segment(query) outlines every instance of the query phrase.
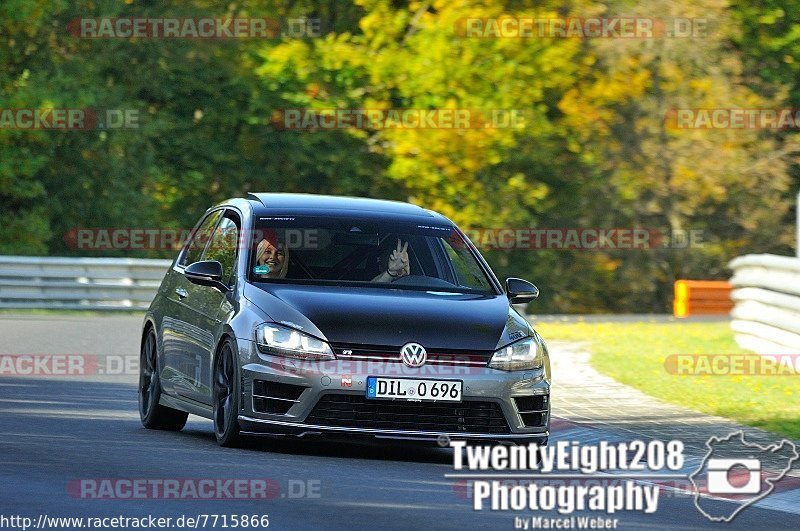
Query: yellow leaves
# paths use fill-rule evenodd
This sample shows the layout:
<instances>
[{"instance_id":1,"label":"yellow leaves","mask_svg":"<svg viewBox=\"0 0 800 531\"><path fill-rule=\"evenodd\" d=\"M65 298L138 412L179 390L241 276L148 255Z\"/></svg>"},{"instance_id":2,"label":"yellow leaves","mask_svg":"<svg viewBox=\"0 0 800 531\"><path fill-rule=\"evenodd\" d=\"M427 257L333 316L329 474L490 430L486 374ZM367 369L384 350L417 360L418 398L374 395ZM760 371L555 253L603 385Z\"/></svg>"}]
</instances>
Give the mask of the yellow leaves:
<instances>
[{"instance_id":1,"label":"yellow leaves","mask_svg":"<svg viewBox=\"0 0 800 531\"><path fill-rule=\"evenodd\" d=\"M533 181L529 179L529 177L522 173L514 173L507 181L507 192L525 194L526 198L532 203L540 201L546 198L550 194L550 189L547 184Z\"/></svg>"},{"instance_id":2,"label":"yellow leaves","mask_svg":"<svg viewBox=\"0 0 800 531\"><path fill-rule=\"evenodd\" d=\"M390 3L382 0L377 1L364 2L367 9L365 15L359 20L359 26L363 33L365 40L371 48L378 48L387 44L402 35L409 17L409 12L402 10L393 10Z\"/></svg>"},{"instance_id":3,"label":"yellow leaves","mask_svg":"<svg viewBox=\"0 0 800 531\"><path fill-rule=\"evenodd\" d=\"M564 115L564 122L584 143L604 139L611 134L611 129L625 118L620 112L620 106L643 98L647 93L651 84L650 71L642 66L636 58L628 57L621 61L615 68L600 72L590 71L587 78L577 81L574 87L566 91L558 104L558 108ZM605 146L613 148L613 144L604 144ZM581 150L576 145L575 150Z\"/></svg>"},{"instance_id":4,"label":"yellow leaves","mask_svg":"<svg viewBox=\"0 0 800 531\"><path fill-rule=\"evenodd\" d=\"M609 272L613 272L617 270L622 264L622 260L612 258L608 256L602 256L598 261L598 265L601 270Z\"/></svg>"},{"instance_id":5,"label":"yellow leaves","mask_svg":"<svg viewBox=\"0 0 800 531\"><path fill-rule=\"evenodd\" d=\"M314 71L310 55L311 48L308 44L300 40L290 40L275 46L262 49L259 54L264 61L262 65L256 69L256 73L260 76L267 78L271 78L279 75L285 71L290 70L301 79L305 78Z\"/></svg>"},{"instance_id":6,"label":"yellow leaves","mask_svg":"<svg viewBox=\"0 0 800 531\"><path fill-rule=\"evenodd\" d=\"M760 24L770 25L774 25L780 21L780 19L785 18L785 13L783 9L779 7L776 7L761 14L758 20Z\"/></svg>"},{"instance_id":7,"label":"yellow leaves","mask_svg":"<svg viewBox=\"0 0 800 531\"><path fill-rule=\"evenodd\" d=\"M700 94L704 94L712 92L715 87L713 80L709 77L699 77L691 79L687 82L692 91Z\"/></svg>"}]
</instances>

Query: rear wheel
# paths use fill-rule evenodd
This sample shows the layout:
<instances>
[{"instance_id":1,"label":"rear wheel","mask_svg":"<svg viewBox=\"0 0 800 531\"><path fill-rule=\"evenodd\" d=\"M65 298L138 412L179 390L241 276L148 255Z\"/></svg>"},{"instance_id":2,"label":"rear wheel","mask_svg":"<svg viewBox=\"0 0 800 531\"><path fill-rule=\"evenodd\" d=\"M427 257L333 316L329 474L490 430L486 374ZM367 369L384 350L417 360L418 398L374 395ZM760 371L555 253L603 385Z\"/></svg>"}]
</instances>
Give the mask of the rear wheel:
<instances>
[{"instance_id":1,"label":"rear wheel","mask_svg":"<svg viewBox=\"0 0 800 531\"><path fill-rule=\"evenodd\" d=\"M142 344L140 356L139 401L139 409L141 421L146 428L163 430L178 431L182 429L187 421L188 413L164 406L160 404L161 390L158 367L158 357L156 337L154 330L150 328Z\"/></svg>"},{"instance_id":2,"label":"rear wheel","mask_svg":"<svg viewBox=\"0 0 800 531\"><path fill-rule=\"evenodd\" d=\"M238 361L233 344L230 339L225 339L215 362L213 392L214 401L213 408L213 416L215 436L218 444L224 447L235 447L240 445L242 441L238 420L239 406L239 385L237 365Z\"/></svg>"}]
</instances>

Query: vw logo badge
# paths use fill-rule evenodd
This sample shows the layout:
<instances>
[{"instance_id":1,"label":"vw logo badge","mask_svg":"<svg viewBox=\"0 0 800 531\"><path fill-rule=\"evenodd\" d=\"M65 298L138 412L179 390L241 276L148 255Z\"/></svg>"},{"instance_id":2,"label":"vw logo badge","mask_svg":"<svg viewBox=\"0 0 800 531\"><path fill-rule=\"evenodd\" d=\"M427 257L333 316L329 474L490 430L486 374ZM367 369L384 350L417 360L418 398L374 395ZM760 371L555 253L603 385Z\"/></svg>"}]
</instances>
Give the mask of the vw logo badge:
<instances>
[{"instance_id":1,"label":"vw logo badge","mask_svg":"<svg viewBox=\"0 0 800 531\"><path fill-rule=\"evenodd\" d=\"M404 364L410 367L419 367L425 364L427 360L427 353L424 347L417 343L406 343L401 349L401 358Z\"/></svg>"}]
</instances>

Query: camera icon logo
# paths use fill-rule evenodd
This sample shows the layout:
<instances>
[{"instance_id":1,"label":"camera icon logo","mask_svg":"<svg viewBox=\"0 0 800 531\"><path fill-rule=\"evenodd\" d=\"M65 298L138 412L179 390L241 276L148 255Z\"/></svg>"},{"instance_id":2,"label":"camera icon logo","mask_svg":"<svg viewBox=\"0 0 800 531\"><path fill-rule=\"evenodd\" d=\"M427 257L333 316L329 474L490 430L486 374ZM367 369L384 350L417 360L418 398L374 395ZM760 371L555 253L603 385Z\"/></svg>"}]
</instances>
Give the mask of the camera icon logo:
<instances>
[{"instance_id":1,"label":"camera icon logo","mask_svg":"<svg viewBox=\"0 0 800 531\"><path fill-rule=\"evenodd\" d=\"M758 494L761 490L761 462L757 459L712 459L707 460L707 491L711 494Z\"/></svg>"},{"instance_id":2,"label":"camera icon logo","mask_svg":"<svg viewBox=\"0 0 800 531\"><path fill-rule=\"evenodd\" d=\"M695 470L688 477L694 491L694 504L699 511L710 520L716 522L730 522L743 510L761 500L774 491L776 483L785 477L800 456L794 443L786 439L771 444L763 445L747 440L741 430L722 437L710 437L705 444L708 451ZM733 503L719 503L724 501Z\"/></svg>"}]
</instances>

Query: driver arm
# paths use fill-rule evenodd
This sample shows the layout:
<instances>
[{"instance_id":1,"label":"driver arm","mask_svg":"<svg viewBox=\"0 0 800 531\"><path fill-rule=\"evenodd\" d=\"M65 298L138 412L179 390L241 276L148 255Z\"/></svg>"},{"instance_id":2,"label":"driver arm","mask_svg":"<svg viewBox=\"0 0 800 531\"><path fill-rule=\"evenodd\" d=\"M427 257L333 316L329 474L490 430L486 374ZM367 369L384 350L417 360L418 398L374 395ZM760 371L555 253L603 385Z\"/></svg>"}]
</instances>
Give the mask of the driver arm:
<instances>
[{"instance_id":1,"label":"driver arm","mask_svg":"<svg viewBox=\"0 0 800 531\"><path fill-rule=\"evenodd\" d=\"M376 276L370 281L375 282L390 282L405 275L399 274L401 275L392 276L388 271L384 271Z\"/></svg>"}]
</instances>

